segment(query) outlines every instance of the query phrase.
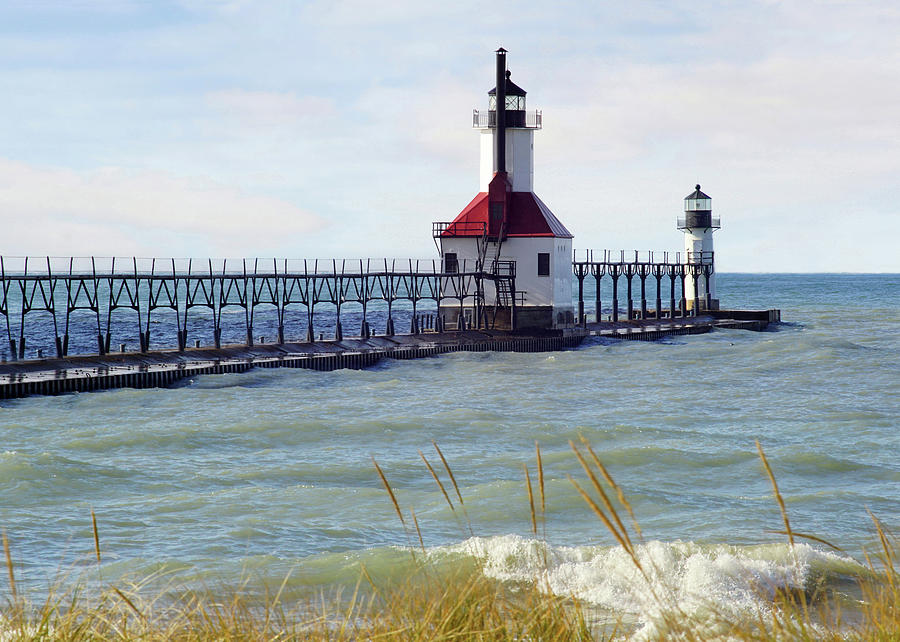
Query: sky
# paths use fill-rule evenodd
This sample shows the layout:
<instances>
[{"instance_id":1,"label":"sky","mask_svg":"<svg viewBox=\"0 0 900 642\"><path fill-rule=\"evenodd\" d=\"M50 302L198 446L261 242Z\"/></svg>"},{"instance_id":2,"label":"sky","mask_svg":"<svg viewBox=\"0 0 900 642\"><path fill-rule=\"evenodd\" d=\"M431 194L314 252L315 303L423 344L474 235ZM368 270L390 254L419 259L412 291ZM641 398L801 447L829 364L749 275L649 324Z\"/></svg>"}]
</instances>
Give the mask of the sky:
<instances>
[{"instance_id":1,"label":"sky","mask_svg":"<svg viewBox=\"0 0 900 642\"><path fill-rule=\"evenodd\" d=\"M478 191L479 140L471 125L472 108L485 109L494 78L494 49L506 47L513 81L527 90L528 108L543 110L543 129L535 133L535 191L573 233L575 249L680 250L684 242L675 224L685 197L700 182L723 226L715 235L717 270L725 272L900 272L900 5L891 1L802 0L577 2L427 1L0 0L0 255L284 258L436 257L430 223L452 220Z\"/></svg>"}]
</instances>

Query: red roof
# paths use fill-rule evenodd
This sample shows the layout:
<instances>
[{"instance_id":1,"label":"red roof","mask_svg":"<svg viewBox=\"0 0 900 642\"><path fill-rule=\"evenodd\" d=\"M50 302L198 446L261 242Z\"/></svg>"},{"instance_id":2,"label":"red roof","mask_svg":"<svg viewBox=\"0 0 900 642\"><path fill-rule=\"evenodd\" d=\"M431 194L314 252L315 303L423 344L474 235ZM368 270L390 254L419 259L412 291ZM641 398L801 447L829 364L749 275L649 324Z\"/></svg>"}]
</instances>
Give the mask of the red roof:
<instances>
[{"instance_id":1,"label":"red roof","mask_svg":"<svg viewBox=\"0 0 900 642\"><path fill-rule=\"evenodd\" d=\"M532 192L509 192L506 237L548 237L573 238L573 236L542 201ZM489 193L481 192L469 203L441 236L481 236L484 228L489 222Z\"/></svg>"}]
</instances>

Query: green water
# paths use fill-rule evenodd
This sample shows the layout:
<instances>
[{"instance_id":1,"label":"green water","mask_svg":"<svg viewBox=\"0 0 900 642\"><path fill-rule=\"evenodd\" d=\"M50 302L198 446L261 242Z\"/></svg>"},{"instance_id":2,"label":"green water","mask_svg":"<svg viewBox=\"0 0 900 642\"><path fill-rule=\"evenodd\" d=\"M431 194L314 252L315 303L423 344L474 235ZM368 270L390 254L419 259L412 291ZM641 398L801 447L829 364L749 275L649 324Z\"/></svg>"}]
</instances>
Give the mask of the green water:
<instances>
[{"instance_id":1,"label":"green water","mask_svg":"<svg viewBox=\"0 0 900 642\"><path fill-rule=\"evenodd\" d=\"M554 591L576 594L595 605L627 608L639 618L650 608L613 539L583 503L567 477L585 480L567 442L586 437L630 498L647 542L640 550L661 569L660 581L675 582L684 605L701 596L725 605L755 604L752 583L801 584L829 570L840 573L848 568L846 559L814 544L791 554L778 534L782 520L754 446L759 438L777 475L794 529L828 538L856 556L875 542L867 508L891 526L900 526L900 437L900 341L897 337L900 281L896 275L719 275L722 303L735 307L780 307L785 324L770 332L723 331L650 343L593 342L571 351L538 354L466 353L414 361L386 362L370 370L322 373L288 369L202 377L170 389L124 390L9 401L0 405L0 520L8 533L21 582L39 591L62 571L84 567L93 548L89 510L97 512L106 578L145 575L163 566L181 568L185 578L237 584L244 577L279 579L291 571L293 587L319 587L356 581L360 560L375 571L405 573L407 537L373 468L372 457L382 466L406 515L414 507L430 556L484 557L493 576L515 582L548 571ZM523 462L534 472L535 440L541 445L546 480L547 516L541 530L549 548L551 569L544 569L531 529ZM459 482L471 531L431 441L438 443ZM419 455L420 449L439 473L457 510L450 509Z\"/></svg>"}]
</instances>

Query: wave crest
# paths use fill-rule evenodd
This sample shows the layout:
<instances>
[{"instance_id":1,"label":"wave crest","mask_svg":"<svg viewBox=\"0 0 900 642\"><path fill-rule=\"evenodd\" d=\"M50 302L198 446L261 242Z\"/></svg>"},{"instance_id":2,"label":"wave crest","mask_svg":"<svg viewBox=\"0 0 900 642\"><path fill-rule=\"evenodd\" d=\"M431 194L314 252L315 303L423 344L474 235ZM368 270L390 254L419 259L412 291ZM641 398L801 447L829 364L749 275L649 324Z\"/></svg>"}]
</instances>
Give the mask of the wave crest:
<instances>
[{"instance_id":1,"label":"wave crest","mask_svg":"<svg viewBox=\"0 0 900 642\"><path fill-rule=\"evenodd\" d=\"M651 638L662 633L666 618L674 613L700 622L711 616L740 619L768 614L774 593L780 590L795 591L804 590L825 574L848 574L861 568L850 558L818 550L804 543L791 547L786 544L738 546L677 541L672 542L652 541L637 545L635 550L643 572L635 565L625 550L618 546L551 546L540 540L513 535L473 537L458 544L431 549L430 554L435 560L447 555L466 555L480 560L484 574L505 583L537 582L555 595L574 598L592 607L602 619L636 625L638 638Z\"/></svg>"}]
</instances>

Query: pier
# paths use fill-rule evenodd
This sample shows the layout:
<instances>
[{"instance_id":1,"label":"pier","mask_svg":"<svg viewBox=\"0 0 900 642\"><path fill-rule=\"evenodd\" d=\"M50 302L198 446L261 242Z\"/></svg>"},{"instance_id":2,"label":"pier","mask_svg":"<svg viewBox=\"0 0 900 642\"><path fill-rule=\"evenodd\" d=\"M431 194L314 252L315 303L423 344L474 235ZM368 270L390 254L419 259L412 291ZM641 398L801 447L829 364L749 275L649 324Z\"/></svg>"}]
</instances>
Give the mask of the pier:
<instances>
[{"instance_id":1,"label":"pier","mask_svg":"<svg viewBox=\"0 0 900 642\"><path fill-rule=\"evenodd\" d=\"M431 260L230 260L78 258L0 258L0 314L8 345L0 349L0 360L25 360L29 346L36 346L32 358L67 357L70 353L103 355L118 352L174 348L184 352L189 346L218 348L238 340L250 348L267 337L278 344L329 338L340 341L347 335L367 339L378 333L388 337L397 335L397 317L405 319L409 334L472 329L518 329L516 310L527 293L504 297L500 282L516 293L516 266L507 261ZM593 281L593 321L603 321L602 290L607 281L611 287L609 321L620 321L620 285L625 285L624 319L685 318L711 308L708 300L686 299L686 279L693 282L692 292L713 273L713 253L684 256L677 252L586 251L571 263L577 283L577 317L559 319L559 326L587 325L586 281ZM509 327L497 328L497 308L508 308ZM649 308L647 294L648 279L655 288L654 306ZM451 322L438 310L459 309ZM486 293L485 283L495 283L494 300ZM463 309L474 310L475 314L462 315Z\"/></svg>"},{"instance_id":2,"label":"pier","mask_svg":"<svg viewBox=\"0 0 900 642\"><path fill-rule=\"evenodd\" d=\"M708 333L717 327L750 330L763 330L778 317L775 311L742 311L743 319L698 317L683 321L664 321L657 323L592 323L582 328L542 334L515 335L507 332L474 330L417 336L409 335L386 338L256 346L228 346L218 349L198 349L83 356L54 359L24 361L0 365L0 399L124 388L163 387L201 375L245 372L253 368L300 368L324 371L368 368L385 359L415 359L462 351L543 352L577 348L587 337L600 337L615 340L655 341L670 336Z\"/></svg>"},{"instance_id":3,"label":"pier","mask_svg":"<svg viewBox=\"0 0 900 642\"><path fill-rule=\"evenodd\" d=\"M414 359L461 351L540 352L575 348L589 337L650 341L673 335L706 333L718 327L762 330L781 319L778 311L705 310L696 300L691 308L685 304L685 279L700 279L711 271L712 262L682 263L679 254L588 252L571 266L578 283L578 315L556 328L491 328L488 315L475 315L478 322L467 326L465 316L459 313L452 327L437 312L446 300L480 309L492 307L484 297L484 283L498 276L480 265L456 264L448 268L439 261L245 261L205 261L201 271L189 260L181 271L177 260L129 260L125 271L115 259L71 259L20 260L21 270L8 270L10 259L0 259L0 309L10 349L0 364L0 399L121 388L162 387L199 375L243 372L253 368L293 367L323 371L368 368L385 359ZM45 357L41 347L26 360L26 347L39 339L56 354ZM354 333L345 332L348 306L355 304ZM600 292L611 289L611 308L603 309ZM585 292L593 288L593 314L587 314ZM656 294L652 307L646 303L648 278ZM396 332L396 318L407 320L407 333ZM619 308L619 281L625 286L624 309ZM272 331L269 342L255 334L262 327ZM243 336L244 342L223 343L224 336ZM69 355L71 345L80 345L80 354ZM156 328L153 339L160 348L151 347L151 328ZM501 278L515 280L505 267ZM77 265L90 264L91 270L76 270ZM235 307L240 314L222 314ZM54 270L62 262L69 270ZM84 350L94 340L95 350ZM206 346L198 336L211 339ZM298 263L303 270L289 270Z\"/></svg>"},{"instance_id":4,"label":"pier","mask_svg":"<svg viewBox=\"0 0 900 642\"><path fill-rule=\"evenodd\" d=\"M516 327L516 297L489 299L484 284L504 282L516 292L514 265L459 260L449 265L444 260L208 260L85 258L0 258L0 310L9 348L0 349L0 398L129 387L140 388L163 386L198 375L241 372L258 367L289 367L322 370L369 367L384 359L412 359L460 351L503 351L538 352L574 348L591 335L622 340L655 340L669 335L706 333L719 326L760 331L780 319L780 312L708 310L701 300L687 301L686 291L698 292L697 282L712 274L714 256L604 251L584 251L572 261L572 274L577 281L577 315L562 319L556 328ZM499 308L504 308L512 327L494 328ZM445 317L448 304L459 311L451 323ZM655 296L648 306L648 281ZM604 289L611 307L602 307ZM401 319L407 332L396 330ZM626 290L620 306L620 286Z\"/></svg>"}]
</instances>

